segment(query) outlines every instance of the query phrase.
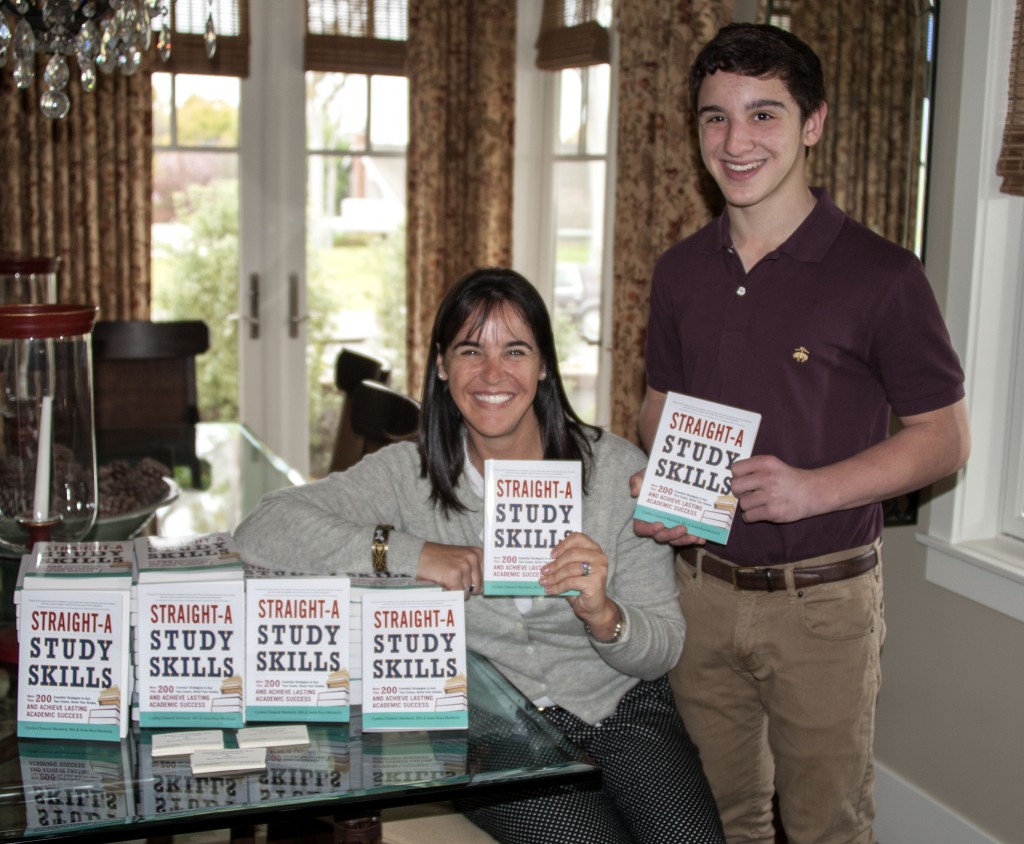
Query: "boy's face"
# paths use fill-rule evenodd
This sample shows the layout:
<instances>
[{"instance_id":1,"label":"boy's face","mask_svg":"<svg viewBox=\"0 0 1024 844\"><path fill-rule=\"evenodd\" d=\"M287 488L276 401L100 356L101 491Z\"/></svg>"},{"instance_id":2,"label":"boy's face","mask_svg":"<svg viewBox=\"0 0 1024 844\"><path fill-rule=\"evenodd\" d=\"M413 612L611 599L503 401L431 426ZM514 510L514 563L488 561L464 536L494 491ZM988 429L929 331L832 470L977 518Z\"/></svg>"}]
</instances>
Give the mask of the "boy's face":
<instances>
[{"instance_id":1,"label":"boy's face","mask_svg":"<svg viewBox=\"0 0 1024 844\"><path fill-rule=\"evenodd\" d=\"M806 199L807 183L804 169L805 147L814 145L820 138L827 108L825 104L805 121L801 120L799 107L781 79L750 77L719 71L706 77L701 84L698 100L699 133L703 160L722 192L728 205L733 208L773 207L784 214L788 203Z\"/></svg>"}]
</instances>

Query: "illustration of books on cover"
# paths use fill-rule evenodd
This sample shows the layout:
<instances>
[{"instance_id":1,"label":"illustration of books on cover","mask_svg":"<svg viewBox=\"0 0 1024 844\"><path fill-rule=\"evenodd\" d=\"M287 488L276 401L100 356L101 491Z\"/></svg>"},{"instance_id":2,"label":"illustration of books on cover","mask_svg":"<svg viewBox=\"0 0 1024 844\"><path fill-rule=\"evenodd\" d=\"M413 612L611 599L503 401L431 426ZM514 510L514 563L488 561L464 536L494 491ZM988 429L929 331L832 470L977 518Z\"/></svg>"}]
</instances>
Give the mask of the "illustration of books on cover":
<instances>
[{"instance_id":1,"label":"illustration of books on cover","mask_svg":"<svg viewBox=\"0 0 1024 844\"><path fill-rule=\"evenodd\" d=\"M654 523L660 522L667 527L685 525L689 533L720 544L727 542L737 512L738 500L731 492L733 463L751 456L761 419L761 414L669 391L661 416L634 514L636 520Z\"/></svg>"},{"instance_id":2,"label":"illustration of books on cover","mask_svg":"<svg viewBox=\"0 0 1024 844\"><path fill-rule=\"evenodd\" d=\"M350 680L349 671L343 668L330 673L326 682L327 689L317 693L317 706L329 707L350 705Z\"/></svg>"},{"instance_id":3,"label":"illustration of books on cover","mask_svg":"<svg viewBox=\"0 0 1024 844\"><path fill-rule=\"evenodd\" d=\"M121 690L117 685L101 690L97 700L98 706L90 709L88 715L88 724L102 724L120 726L121 720Z\"/></svg>"},{"instance_id":4,"label":"illustration of books on cover","mask_svg":"<svg viewBox=\"0 0 1024 844\"><path fill-rule=\"evenodd\" d=\"M223 679L220 688L220 694L212 697L210 703L211 711L217 713L225 713L240 714L243 710L243 685L242 678L236 674Z\"/></svg>"},{"instance_id":5,"label":"illustration of books on cover","mask_svg":"<svg viewBox=\"0 0 1024 844\"><path fill-rule=\"evenodd\" d=\"M468 700L467 693L468 687L465 674L459 673L444 683L444 694L435 698L434 705L435 711L456 711L468 709Z\"/></svg>"}]
</instances>

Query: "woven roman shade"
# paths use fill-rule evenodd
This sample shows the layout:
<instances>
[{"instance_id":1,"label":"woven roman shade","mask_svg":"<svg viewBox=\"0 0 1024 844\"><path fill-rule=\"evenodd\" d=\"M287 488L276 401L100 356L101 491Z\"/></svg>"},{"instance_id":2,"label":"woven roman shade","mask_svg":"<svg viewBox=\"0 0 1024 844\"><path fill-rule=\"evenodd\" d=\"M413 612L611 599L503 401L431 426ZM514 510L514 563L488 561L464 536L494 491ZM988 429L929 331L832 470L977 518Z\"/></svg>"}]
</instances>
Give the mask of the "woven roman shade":
<instances>
[{"instance_id":1,"label":"woven roman shade","mask_svg":"<svg viewBox=\"0 0 1024 844\"><path fill-rule=\"evenodd\" d=\"M216 51L212 59L207 57L204 36L209 8L207 0L175 0L171 5L171 55L167 63L151 58L150 70L239 77L247 77L249 73L249 48L250 38L249 15L249 0L217 0L214 4L214 20L216 32Z\"/></svg>"},{"instance_id":2,"label":"woven roman shade","mask_svg":"<svg viewBox=\"0 0 1024 844\"><path fill-rule=\"evenodd\" d=\"M598 0L544 0L540 34L536 44L537 52L536 67L546 70L559 70L610 62L609 31L597 21Z\"/></svg>"},{"instance_id":3,"label":"woven roman shade","mask_svg":"<svg viewBox=\"0 0 1024 844\"><path fill-rule=\"evenodd\" d=\"M996 169L997 174L1002 177L1001 192L1017 196L1024 196L1024 46L1021 41L1024 37L1024 9L1021 0L1017 0L1010 68L1007 117L1005 123L1001 150Z\"/></svg>"},{"instance_id":4,"label":"woven roman shade","mask_svg":"<svg viewBox=\"0 0 1024 844\"><path fill-rule=\"evenodd\" d=\"M304 48L304 66L306 70L326 72L340 72L387 75L406 75L406 65L408 17L406 0L308 0L306 32Z\"/></svg>"}]
</instances>

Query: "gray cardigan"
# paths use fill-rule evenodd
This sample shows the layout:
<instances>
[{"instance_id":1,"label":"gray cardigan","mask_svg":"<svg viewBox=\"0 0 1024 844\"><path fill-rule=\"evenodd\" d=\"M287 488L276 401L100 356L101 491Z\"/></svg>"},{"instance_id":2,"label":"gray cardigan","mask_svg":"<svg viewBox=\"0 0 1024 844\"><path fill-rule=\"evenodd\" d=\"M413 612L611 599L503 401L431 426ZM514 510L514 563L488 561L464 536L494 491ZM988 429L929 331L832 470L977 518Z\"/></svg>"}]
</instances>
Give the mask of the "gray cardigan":
<instances>
[{"instance_id":1,"label":"gray cardigan","mask_svg":"<svg viewBox=\"0 0 1024 844\"><path fill-rule=\"evenodd\" d=\"M682 650L685 625L678 604L671 549L635 535L632 528L633 499L629 493L628 477L646 465L646 455L626 440L607 433L594 443L593 469L583 507L583 531L600 545L609 559L608 595L619 604L626 621L624 634L617 643L602 645L590 639L564 597L538 597L528 613L521 613L514 598L473 596L465 605L469 647L487 657L529 700L547 697L592 725L612 714L623 695L641 679L657 679L675 664ZM370 570L371 535L376 524L393 524L389 539L388 568L395 573L415 575L424 542L482 546L483 502L463 474L456 492L469 511L446 516L429 502L429 481L420 476L419 452L413 442L390 445L342 473L336 473L313 483L267 494L234 534L247 560L286 570L325 572Z\"/></svg>"}]
</instances>

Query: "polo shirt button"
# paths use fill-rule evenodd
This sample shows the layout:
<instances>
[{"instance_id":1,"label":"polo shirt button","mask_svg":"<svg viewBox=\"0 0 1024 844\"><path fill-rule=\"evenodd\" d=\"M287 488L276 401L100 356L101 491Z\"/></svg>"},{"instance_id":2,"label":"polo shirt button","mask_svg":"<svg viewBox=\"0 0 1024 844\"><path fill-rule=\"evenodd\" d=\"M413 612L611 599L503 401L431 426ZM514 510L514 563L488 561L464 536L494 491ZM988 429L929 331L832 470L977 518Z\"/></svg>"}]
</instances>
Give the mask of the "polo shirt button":
<instances>
[{"instance_id":1,"label":"polo shirt button","mask_svg":"<svg viewBox=\"0 0 1024 844\"><path fill-rule=\"evenodd\" d=\"M736 293L739 296L744 296L746 292L746 287L741 285L737 288Z\"/></svg>"}]
</instances>

